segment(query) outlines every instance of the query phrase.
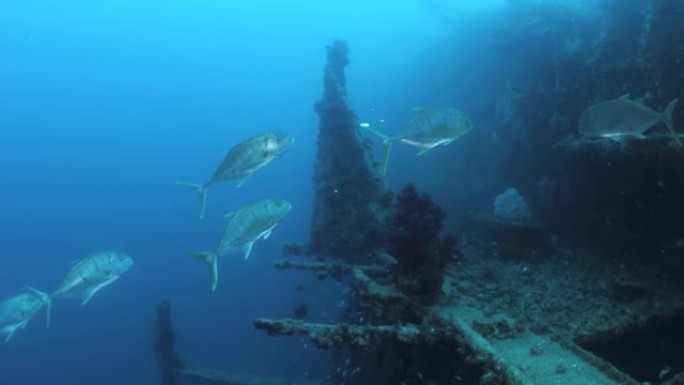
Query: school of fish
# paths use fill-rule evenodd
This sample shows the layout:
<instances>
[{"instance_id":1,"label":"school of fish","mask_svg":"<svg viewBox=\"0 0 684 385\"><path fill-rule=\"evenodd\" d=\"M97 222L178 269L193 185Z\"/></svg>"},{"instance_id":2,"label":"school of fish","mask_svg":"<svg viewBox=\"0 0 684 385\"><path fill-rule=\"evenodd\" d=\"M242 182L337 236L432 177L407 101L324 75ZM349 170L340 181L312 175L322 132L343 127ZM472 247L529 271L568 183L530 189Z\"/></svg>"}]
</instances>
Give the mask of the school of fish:
<instances>
[{"instance_id":1,"label":"school of fish","mask_svg":"<svg viewBox=\"0 0 684 385\"><path fill-rule=\"evenodd\" d=\"M46 315L46 326L49 326L53 298L77 299L84 306L99 292L116 281L131 268L134 262L130 256L116 251L102 251L74 262L59 287L49 294L29 286L19 293L0 301L0 335L4 335L6 342L10 340L18 329L23 329L36 314L44 310ZM216 290L219 276L218 258L230 253L242 252L245 260L249 257L257 240L266 240L292 209L292 204L284 199L272 197L258 200L225 215L227 223L217 244L213 251L191 251L188 255L204 263L208 267L211 291ZM684 146L674 128L672 117L678 99L672 100L662 112L658 112L632 99L627 94L618 98L603 101L588 107L582 111L578 120L578 131L580 135L592 138L615 138L628 137L645 138L644 133L659 122L664 123L675 142L680 146ZM390 151L394 143L402 143L419 148L418 156L436 147L448 145L471 131L472 123L466 114L453 107L427 108L416 109L415 114L395 135L389 136L364 123L359 125L381 140L384 148L382 175L386 173ZM250 176L287 152L294 142L294 138L280 131L269 131L249 138L230 148L208 181L204 184L176 183L196 190L200 201L200 219L204 217L206 206L206 191L209 187L228 182L236 182L239 187Z\"/></svg>"},{"instance_id":2,"label":"school of fish","mask_svg":"<svg viewBox=\"0 0 684 385\"><path fill-rule=\"evenodd\" d=\"M33 316L45 308L46 315L46 328L50 323L51 304L53 298L77 298L81 300L81 304L85 305L97 292L117 279L133 265L133 259L125 254L112 251L105 251L84 258L75 262L61 285L53 293L48 294L27 285L23 292L0 301L0 334L5 335L5 342L9 341L18 329L24 329Z\"/></svg>"}]
</instances>

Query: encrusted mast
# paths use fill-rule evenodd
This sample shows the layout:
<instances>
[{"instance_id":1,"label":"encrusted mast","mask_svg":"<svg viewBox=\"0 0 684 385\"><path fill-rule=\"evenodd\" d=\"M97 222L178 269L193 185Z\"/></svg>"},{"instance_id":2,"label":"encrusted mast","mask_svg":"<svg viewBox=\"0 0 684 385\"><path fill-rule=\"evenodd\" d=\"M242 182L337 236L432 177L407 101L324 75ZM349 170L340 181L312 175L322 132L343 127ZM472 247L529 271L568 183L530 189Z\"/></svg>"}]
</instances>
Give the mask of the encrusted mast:
<instances>
[{"instance_id":1,"label":"encrusted mast","mask_svg":"<svg viewBox=\"0 0 684 385\"><path fill-rule=\"evenodd\" d=\"M314 173L315 193L310 244L304 252L322 258L332 257L352 261L361 261L366 260L382 247L385 239L385 223L384 219L392 202L392 195L384 186L383 180L374 170L367 160L369 156L360 139L356 117L347 104L346 80L344 70L349 63L347 43L337 40L327 47L327 62L324 74L324 89L322 98L314 107L320 119L318 139L318 151Z\"/></svg>"}]
</instances>

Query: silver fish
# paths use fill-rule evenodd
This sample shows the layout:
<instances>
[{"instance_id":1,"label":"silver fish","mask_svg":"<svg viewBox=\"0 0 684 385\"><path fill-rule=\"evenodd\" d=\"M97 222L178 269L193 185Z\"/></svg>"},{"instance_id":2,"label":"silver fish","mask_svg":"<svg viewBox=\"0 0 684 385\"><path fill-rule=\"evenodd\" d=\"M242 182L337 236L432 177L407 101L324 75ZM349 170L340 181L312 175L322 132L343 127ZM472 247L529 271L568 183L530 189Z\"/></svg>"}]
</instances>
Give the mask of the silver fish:
<instances>
[{"instance_id":1,"label":"silver fish","mask_svg":"<svg viewBox=\"0 0 684 385\"><path fill-rule=\"evenodd\" d=\"M50 320L51 298L49 295L31 287L27 286L28 292L16 295L0 302L0 334L5 334L5 342L9 341L17 329L24 328L34 315L45 307L46 309L46 323L49 327Z\"/></svg>"},{"instance_id":2,"label":"silver fish","mask_svg":"<svg viewBox=\"0 0 684 385\"><path fill-rule=\"evenodd\" d=\"M114 282L133 265L133 259L129 256L122 253L111 251L105 251L87 257L75 263L61 285L53 295L53 297L76 297L81 299L81 304L85 306L98 291Z\"/></svg>"},{"instance_id":3,"label":"silver fish","mask_svg":"<svg viewBox=\"0 0 684 385\"><path fill-rule=\"evenodd\" d=\"M237 181L239 186L254 172L262 168L286 152L294 142L294 138L280 131L270 131L250 138L236 145L230 149L219 166L216 170L211 178L205 184L197 184L181 182L177 182L178 185L186 186L195 189L200 199L200 218L203 218L206 204L206 190L211 186L222 183L233 181Z\"/></svg>"},{"instance_id":4,"label":"silver fish","mask_svg":"<svg viewBox=\"0 0 684 385\"><path fill-rule=\"evenodd\" d=\"M625 136L632 136L644 139L644 133L658 122L663 122L677 143L682 145L673 127L672 115L678 100L674 99L669 103L664 112L660 113L634 100L630 100L628 94L615 99L604 101L589 107L582 111L578 124L579 134L593 138L604 137L613 138Z\"/></svg>"},{"instance_id":5,"label":"silver fish","mask_svg":"<svg viewBox=\"0 0 684 385\"><path fill-rule=\"evenodd\" d=\"M426 109L422 108L415 109L416 113L402 128L397 134L391 137L369 127L366 127L371 133L379 137L382 141L384 147L383 166L382 173L386 175L388 160L392 145L396 142L400 142L420 148L418 155L421 155L438 146L443 145L447 145L469 132L472 128L472 123L466 114L456 108L450 107L439 107Z\"/></svg>"},{"instance_id":6,"label":"silver fish","mask_svg":"<svg viewBox=\"0 0 684 385\"><path fill-rule=\"evenodd\" d=\"M245 260L249 257L254 243L260 239L266 239L271 235L272 231L290 211L292 207L291 203L282 199L270 198L257 201L233 213L225 214L229 221L219 242L214 252L190 252L188 255L205 262L209 268L211 289L215 291L218 279L217 257L236 251L243 251Z\"/></svg>"}]
</instances>

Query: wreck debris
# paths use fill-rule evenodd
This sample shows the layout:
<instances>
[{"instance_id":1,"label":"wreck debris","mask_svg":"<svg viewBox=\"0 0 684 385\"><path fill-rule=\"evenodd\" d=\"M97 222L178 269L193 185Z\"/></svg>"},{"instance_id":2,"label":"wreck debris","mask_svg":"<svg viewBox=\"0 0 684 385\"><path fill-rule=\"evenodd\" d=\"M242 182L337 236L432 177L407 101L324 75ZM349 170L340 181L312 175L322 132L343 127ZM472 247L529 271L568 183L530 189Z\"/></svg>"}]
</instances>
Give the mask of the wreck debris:
<instances>
[{"instance_id":1,"label":"wreck debris","mask_svg":"<svg viewBox=\"0 0 684 385\"><path fill-rule=\"evenodd\" d=\"M321 279L330 277L336 279L341 279L355 269L362 271L370 275L387 274L387 268L383 266L373 265L356 265L339 262L332 262L328 263L324 262L308 262L289 260L279 260L274 263L274 267L282 270L295 269L310 271L316 273L317 277Z\"/></svg>"},{"instance_id":2,"label":"wreck debris","mask_svg":"<svg viewBox=\"0 0 684 385\"><path fill-rule=\"evenodd\" d=\"M182 379L183 384L200 385L292 385L291 379L235 373L215 369L195 368L187 368L178 371L178 376ZM317 382L303 383L299 381L297 383L303 385L321 385Z\"/></svg>"},{"instance_id":3,"label":"wreck debris","mask_svg":"<svg viewBox=\"0 0 684 385\"><path fill-rule=\"evenodd\" d=\"M290 244L283 249L287 255L313 255L326 260L317 262L282 260L274 265L281 269L300 269L313 272L320 278L350 279L349 297L340 323L323 324L291 319L256 319L253 326L273 336L304 334L319 348L335 348L335 369L328 379L331 384L403 383L407 385L430 384L529 385L557 383L569 385L635 385L639 383L606 361L593 355L574 340L582 331L599 330L630 322L642 302L653 293L643 293L628 280L628 285L591 285L612 274L594 265L589 271L576 254L560 248L556 238L545 224L534 221L514 221L484 216L475 221L479 239L470 239L465 247L440 234L445 215L429 198L408 185L397 197L392 211L388 209L383 217L386 234L383 242L374 243L374 252L359 255L321 252L311 245ZM359 230L353 221L342 222L329 227L319 227L317 234L336 250L336 245L360 241L348 235ZM377 195L358 196L348 202L338 189L335 203L317 195L317 208L333 208L327 213L355 212L352 207L368 207L365 198L372 203ZM317 166L334 163L335 153L327 154L320 151ZM603 315L617 312L610 306L620 306L623 317L606 320ZM347 207L339 212L335 212L336 207ZM355 253L350 247L344 252ZM316 184L318 194L322 185ZM674 301L663 307L670 308Z\"/></svg>"},{"instance_id":4,"label":"wreck debris","mask_svg":"<svg viewBox=\"0 0 684 385\"><path fill-rule=\"evenodd\" d=\"M352 262L366 261L382 247L385 237L385 223L384 219L392 200L392 193L385 188L382 179L366 159L371 155L362 144L358 130L357 118L347 105L346 79L344 71L349 62L347 43L337 40L327 47L327 61L324 73L324 89L322 98L314 107L320 119L318 138L317 142L318 148L314 174L315 192L310 244L299 250L320 258L335 258Z\"/></svg>"},{"instance_id":5,"label":"wreck debris","mask_svg":"<svg viewBox=\"0 0 684 385\"><path fill-rule=\"evenodd\" d=\"M339 348L345 346L350 346L354 348L360 348L379 343L383 340L392 339L409 344L416 344L440 337L435 333L423 333L418 326L414 325L399 326L395 325L382 325L378 326L366 325L352 325L343 323L334 325L313 323L306 323L299 320L289 319L282 320L256 319L253 324L257 329L264 330L271 336L280 335L287 336L297 334L305 334L318 348L327 349L333 347Z\"/></svg>"},{"instance_id":6,"label":"wreck debris","mask_svg":"<svg viewBox=\"0 0 684 385\"><path fill-rule=\"evenodd\" d=\"M257 329L263 329L271 335L285 335L304 334L318 347L324 349L335 347L349 346L355 349L367 348L371 345L377 346L391 342L397 342L405 349L409 346L427 345L432 346L453 343L456 349L463 351L468 349L471 365L485 366L497 369L489 375L503 382L496 382L514 385L522 385L533 384L521 372L514 367L508 365L498 357L491 346L477 333L465 323L457 322L441 325L417 325L413 324L399 325L357 325L341 324L335 325L307 323L296 320L280 320L258 319L253 322Z\"/></svg>"},{"instance_id":7,"label":"wreck debris","mask_svg":"<svg viewBox=\"0 0 684 385\"><path fill-rule=\"evenodd\" d=\"M168 301L164 300L158 304L156 311L157 315L153 330L154 336L153 345L154 343L154 352L161 371L163 383L165 385L179 385L177 371L183 368L179 358L175 350L175 332L171 324L171 316L170 305Z\"/></svg>"},{"instance_id":8,"label":"wreck debris","mask_svg":"<svg viewBox=\"0 0 684 385\"><path fill-rule=\"evenodd\" d=\"M294 308L293 311L293 318L297 320L303 320L307 315L309 310L308 305L309 304L303 303Z\"/></svg>"}]
</instances>

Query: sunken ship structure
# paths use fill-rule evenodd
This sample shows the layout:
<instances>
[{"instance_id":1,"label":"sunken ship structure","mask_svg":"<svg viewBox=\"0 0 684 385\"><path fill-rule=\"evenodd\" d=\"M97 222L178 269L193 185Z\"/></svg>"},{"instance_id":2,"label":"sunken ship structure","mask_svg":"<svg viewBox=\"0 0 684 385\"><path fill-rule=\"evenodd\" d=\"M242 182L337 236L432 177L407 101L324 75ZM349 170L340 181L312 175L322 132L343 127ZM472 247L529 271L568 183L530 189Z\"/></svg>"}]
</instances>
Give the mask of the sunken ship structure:
<instances>
[{"instance_id":1,"label":"sunken ship structure","mask_svg":"<svg viewBox=\"0 0 684 385\"><path fill-rule=\"evenodd\" d=\"M524 126L529 135L507 137L498 160L501 183L520 186L535 214L535 220L495 218L489 215L473 215L458 219L468 226L446 228L446 211L416 185L392 192L385 186L371 151L347 102L345 68L349 62L347 43L335 40L327 49L323 96L315 107L320 119L314 180L315 194L309 244L287 244L274 268L307 270L321 279L349 280L348 311L335 323L311 323L300 317L288 319L255 318L254 326L272 336L304 335L319 349L331 351L332 369L328 376L310 383L337 385L385 384L418 385L595 385L684 384L684 249L678 242L663 248L662 239L681 239L684 228L684 152L668 135L654 135L635 146L577 138L576 120L587 103L619 96L629 89L647 96L647 105L663 106L684 93L684 2L676 0L649 0L642 2L621 2L608 22L597 28L560 2L547 2L519 16L529 23L543 23L545 28L532 30L513 25L504 27L498 42L502 55L523 40L540 52L534 69L522 59L511 59L512 75L508 80L520 97L513 98L518 115L506 123L512 132ZM248 377L185 367L173 351L173 333L168 318L169 306L165 303L159 306L155 347L166 385L187 384L290 384L282 379ZM552 88L553 92L519 81L531 72ZM572 38L572 45L557 39L561 36ZM684 121L684 114L676 112L675 121ZM574 55L574 49L585 50L585 55Z\"/></svg>"}]
</instances>

